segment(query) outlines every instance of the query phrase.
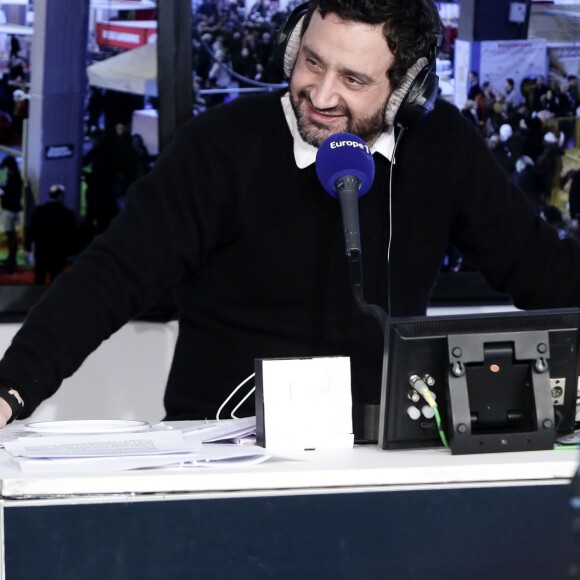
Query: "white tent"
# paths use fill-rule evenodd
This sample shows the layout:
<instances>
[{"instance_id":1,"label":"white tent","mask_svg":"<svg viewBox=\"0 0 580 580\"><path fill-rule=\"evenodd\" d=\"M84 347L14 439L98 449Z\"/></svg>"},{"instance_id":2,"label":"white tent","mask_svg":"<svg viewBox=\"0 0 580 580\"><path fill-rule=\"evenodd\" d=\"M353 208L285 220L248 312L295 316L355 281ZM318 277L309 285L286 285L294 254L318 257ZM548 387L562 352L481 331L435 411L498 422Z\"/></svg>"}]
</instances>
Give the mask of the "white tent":
<instances>
[{"instance_id":1,"label":"white tent","mask_svg":"<svg viewBox=\"0 0 580 580\"><path fill-rule=\"evenodd\" d=\"M139 10L156 8L156 4L154 1L146 0L133 0L127 1L105 0L91 0L90 4L91 8L111 10Z\"/></svg>"},{"instance_id":2,"label":"white tent","mask_svg":"<svg viewBox=\"0 0 580 580\"><path fill-rule=\"evenodd\" d=\"M97 62L87 67L88 80L91 86L112 90L155 97L157 96L157 43L151 43L140 47L132 49L102 61Z\"/></svg>"},{"instance_id":3,"label":"white tent","mask_svg":"<svg viewBox=\"0 0 580 580\"><path fill-rule=\"evenodd\" d=\"M0 33L5 34L10 34L22 36L33 36L33 28L29 26L19 25L18 24L2 23L0 26Z\"/></svg>"}]
</instances>

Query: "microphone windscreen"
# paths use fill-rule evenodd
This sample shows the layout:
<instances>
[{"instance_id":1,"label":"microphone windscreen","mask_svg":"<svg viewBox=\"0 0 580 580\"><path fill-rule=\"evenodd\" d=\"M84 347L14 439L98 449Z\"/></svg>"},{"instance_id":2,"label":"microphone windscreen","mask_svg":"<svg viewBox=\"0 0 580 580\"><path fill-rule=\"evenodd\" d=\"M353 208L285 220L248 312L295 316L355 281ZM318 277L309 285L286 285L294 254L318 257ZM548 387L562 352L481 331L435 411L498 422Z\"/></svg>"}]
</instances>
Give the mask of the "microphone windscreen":
<instances>
[{"instance_id":1,"label":"microphone windscreen","mask_svg":"<svg viewBox=\"0 0 580 580\"><path fill-rule=\"evenodd\" d=\"M345 176L354 176L360 180L361 185L358 193L359 197L367 193L372 184L375 170L374 160L369 148L361 138L351 133L343 132L329 136L319 147L316 158L316 170L318 178L325 189L333 197L337 197L338 193L335 188L336 181Z\"/></svg>"}]
</instances>

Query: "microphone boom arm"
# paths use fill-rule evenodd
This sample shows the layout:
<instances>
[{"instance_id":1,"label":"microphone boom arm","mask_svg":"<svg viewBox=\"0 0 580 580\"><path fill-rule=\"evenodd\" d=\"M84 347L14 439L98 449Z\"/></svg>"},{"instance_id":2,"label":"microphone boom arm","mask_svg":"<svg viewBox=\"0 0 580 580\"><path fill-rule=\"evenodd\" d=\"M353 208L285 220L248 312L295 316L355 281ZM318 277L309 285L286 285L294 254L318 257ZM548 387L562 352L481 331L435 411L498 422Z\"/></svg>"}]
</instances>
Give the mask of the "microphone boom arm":
<instances>
[{"instance_id":1,"label":"microphone boom arm","mask_svg":"<svg viewBox=\"0 0 580 580\"><path fill-rule=\"evenodd\" d=\"M386 332L389 318L384 309L377 305L367 303L364 297L362 278L362 254L360 249L355 250L347 250L347 254L352 291L357 305L362 312L373 315L380 325L382 330L385 334L385 340L387 335Z\"/></svg>"},{"instance_id":2,"label":"microphone boom arm","mask_svg":"<svg viewBox=\"0 0 580 580\"><path fill-rule=\"evenodd\" d=\"M352 291L358 306L364 313L373 315L379 323L383 331L385 331L388 319L387 313L378 305L368 304L364 297L362 275L362 255L358 208L359 191L361 183L358 177L351 175L346 175L335 181L335 189L338 193L341 209L344 231L346 255L348 260Z\"/></svg>"}]
</instances>

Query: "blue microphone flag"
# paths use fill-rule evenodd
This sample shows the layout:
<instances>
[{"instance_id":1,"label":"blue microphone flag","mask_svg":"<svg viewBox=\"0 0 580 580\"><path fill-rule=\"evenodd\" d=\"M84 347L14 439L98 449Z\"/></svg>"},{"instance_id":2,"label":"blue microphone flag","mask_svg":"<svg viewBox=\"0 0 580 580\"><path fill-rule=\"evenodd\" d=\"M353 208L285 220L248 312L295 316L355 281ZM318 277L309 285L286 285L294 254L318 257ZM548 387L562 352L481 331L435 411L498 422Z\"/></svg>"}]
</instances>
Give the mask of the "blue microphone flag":
<instances>
[{"instance_id":1,"label":"blue microphone flag","mask_svg":"<svg viewBox=\"0 0 580 580\"><path fill-rule=\"evenodd\" d=\"M359 197L367 193L373 182L375 169L374 160L369 148L361 138L351 133L343 132L329 136L319 147L316 159L316 170L318 178L325 189L331 197L338 197L337 182L342 178L349 176L357 178L361 184L357 193Z\"/></svg>"}]
</instances>

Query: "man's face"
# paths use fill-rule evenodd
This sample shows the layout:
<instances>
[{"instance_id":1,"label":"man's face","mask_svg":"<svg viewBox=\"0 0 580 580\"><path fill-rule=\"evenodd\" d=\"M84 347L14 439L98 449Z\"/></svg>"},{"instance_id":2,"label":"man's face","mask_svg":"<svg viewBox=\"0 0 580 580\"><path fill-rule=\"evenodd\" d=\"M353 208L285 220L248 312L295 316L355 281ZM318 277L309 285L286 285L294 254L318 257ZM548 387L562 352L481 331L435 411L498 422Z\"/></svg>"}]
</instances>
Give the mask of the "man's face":
<instances>
[{"instance_id":1,"label":"man's face","mask_svg":"<svg viewBox=\"0 0 580 580\"><path fill-rule=\"evenodd\" d=\"M315 11L303 37L290 83L290 98L297 118L300 135L308 143L317 147L329 136L338 132L347 131L358 135L371 145L384 129L384 113L391 90L386 74L394 59L382 34L382 27L342 21L335 14L328 14L324 19Z\"/></svg>"}]
</instances>

